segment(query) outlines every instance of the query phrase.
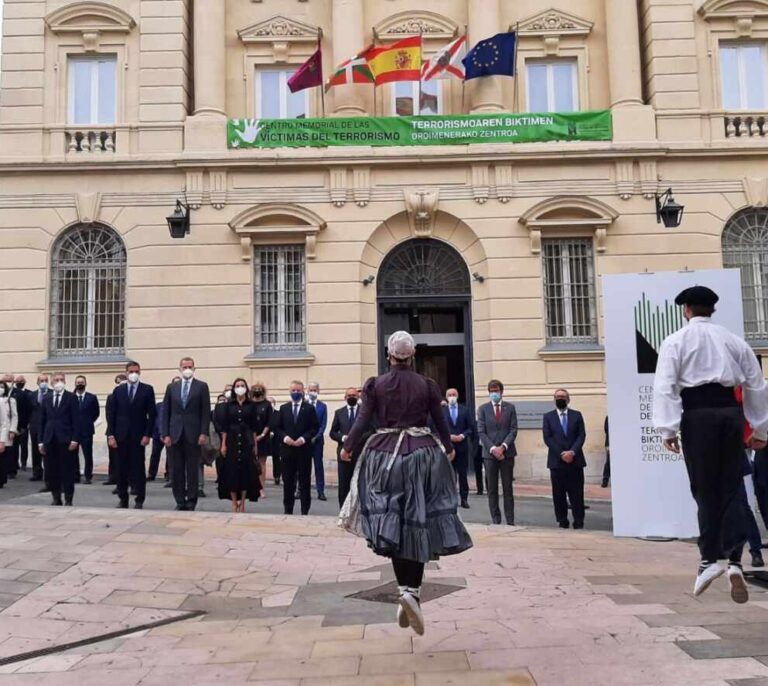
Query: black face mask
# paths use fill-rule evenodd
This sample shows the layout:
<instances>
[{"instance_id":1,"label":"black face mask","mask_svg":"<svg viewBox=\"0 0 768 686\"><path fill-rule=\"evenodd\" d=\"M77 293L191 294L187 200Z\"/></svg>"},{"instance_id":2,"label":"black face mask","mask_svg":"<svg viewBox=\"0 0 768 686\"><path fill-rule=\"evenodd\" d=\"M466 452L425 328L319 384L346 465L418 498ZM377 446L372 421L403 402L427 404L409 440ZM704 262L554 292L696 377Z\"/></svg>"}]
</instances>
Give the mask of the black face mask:
<instances>
[{"instance_id":1,"label":"black face mask","mask_svg":"<svg viewBox=\"0 0 768 686\"><path fill-rule=\"evenodd\" d=\"M84 384L77 384L76 387L75 387L78 392L84 392L86 388L86 385Z\"/></svg>"},{"instance_id":2,"label":"black face mask","mask_svg":"<svg viewBox=\"0 0 768 686\"><path fill-rule=\"evenodd\" d=\"M354 397L349 397L351 398L347 398L347 404L351 407L355 407L358 403L358 398Z\"/></svg>"},{"instance_id":3,"label":"black face mask","mask_svg":"<svg viewBox=\"0 0 768 686\"><path fill-rule=\"evenodd\" d=\"M564 399L556 399L555 402L556 407L561 410L565 410L566 409L568 405L568 401Z\"/></svg>"},{"instance_id":4,"label":"black face mask","mask_svg":"<svg viewBox=\"0 0 768 686\"><path fill-rule=\"evenodd\" d=\"M25 385L25 383L21 382L15 384L15 387L20 390L24 389Z\"/></svg>"}]
</instances>

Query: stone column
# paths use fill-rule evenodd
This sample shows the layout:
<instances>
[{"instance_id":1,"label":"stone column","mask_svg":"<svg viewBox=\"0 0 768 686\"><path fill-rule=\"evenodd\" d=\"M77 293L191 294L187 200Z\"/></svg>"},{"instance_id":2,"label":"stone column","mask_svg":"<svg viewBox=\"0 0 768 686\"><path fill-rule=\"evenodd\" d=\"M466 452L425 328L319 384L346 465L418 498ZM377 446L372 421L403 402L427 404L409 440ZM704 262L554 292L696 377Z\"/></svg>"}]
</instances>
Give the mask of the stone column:
<instances>
[{"instance_id":1,"label":"stone column","mask_svg":"<svg viewBox=\"0 0 768 686\"><path fill-rule=\"evenodd\" d=\"M197 152L202 151L221 150L226 148L226 45L225 2L221 0L195 0L193 20L194 82L195 99L193 116L187 118L185 125L185 149Z\"/></svg>"},{"instance_id":2,"label":"stone column","mask_svg":"<svg viewBox=\"0 0 768 686\"><path fill-rule=\"evenodd\" d=\"M483 39L491 37L502 31L500 24L499 0L469 0L468 13L469 45L473 46ZM494 112L503 110L502 97L501 77L496 76L470 80L466 85L469 95L471 106L471 112Z\"/></svg>"},{"instance_id":3,"label":"stone column","mask_svg":"<svg viewBox=\"0 0 768 686\"><path fill-rule=\"evenodd\" d=\"M641 61L640 32L636 0L605 0L605 8L609 70L610 99L614 123L614 140L629 141L652 140L656 138L654 109L643 103Z\"/></svg>"},{"instance_id":4,"label":"stone column","mask_svg":"<svg viewBox=\"0 0 768 686\"><path fill-rule=\"evenodd\" d=\"M333 64L331 70L354 55L365 47L364 38L365 33L363 0L333 0L332 13ZM360 84L336 86L332 90L334 101L334 114L338 116L361 116L367 114L365 106L365 92L366 86Z\"/></svg>"}]
</instances>

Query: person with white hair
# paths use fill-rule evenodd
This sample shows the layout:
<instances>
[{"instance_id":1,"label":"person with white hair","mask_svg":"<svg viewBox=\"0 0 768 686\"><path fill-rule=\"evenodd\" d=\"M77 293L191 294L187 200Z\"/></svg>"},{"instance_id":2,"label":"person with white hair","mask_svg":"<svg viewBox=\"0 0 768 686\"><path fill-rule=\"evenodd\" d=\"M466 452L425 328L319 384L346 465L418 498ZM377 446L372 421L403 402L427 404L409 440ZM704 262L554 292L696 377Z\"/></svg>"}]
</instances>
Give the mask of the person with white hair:
<instances>
[{"instance_id":1,"label":"person with white hair","mask_svg":"<svg viewBox=\"0 0 768 686\"><path fill-rule=\"evenodd\" d=\"M363 404L358 418L346 438L338 459L349 461L373 420L379 428L368 440L359 458L348 499L342 510L341 522L347 530L364 536L375 554L391 558L399 589L398 622L401 628L411 627L418 635L424 634L424 622L420 604L420 596L425 564L442 556L460 553L472 547L472 541L458 514L458 501L451 462L455 456L447 423L441 407L442 396L438 384L412 369L416 348L413 337L405 331L397 331L389 338L387 350L391 371L367 380L363 389ZM426 427L431 418L436 434Z\"/></svg>"}]
</instances>

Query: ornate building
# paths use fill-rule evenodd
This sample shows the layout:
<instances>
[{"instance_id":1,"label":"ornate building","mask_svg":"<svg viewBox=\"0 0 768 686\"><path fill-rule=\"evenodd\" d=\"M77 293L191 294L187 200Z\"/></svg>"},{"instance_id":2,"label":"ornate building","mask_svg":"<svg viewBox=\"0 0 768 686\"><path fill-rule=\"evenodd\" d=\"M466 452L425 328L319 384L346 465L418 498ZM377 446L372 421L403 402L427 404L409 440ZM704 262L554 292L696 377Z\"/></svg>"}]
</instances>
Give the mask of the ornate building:
<instances>
[{"instance_id":1,"label":"ornate building","mask_svg":"<svg viewBox=\"0 0 768 686\"><path fill-rule=\"evenodd\" d=\"M291 378L317 379L330 403L382 366L385 335L399 327L418 335L420 367L444 385L458 386L469 405L483 401L487 379L502 378L523 419L518 474L542 474L545 460L536 418L556 387L566 386L587 417L592 472L601 467L605 407L600 284L603 274L735 266L742 268L747 334L758 349L768 348L768 146L768 0L402 0L5 0L0 108L0 251L2 262L0 369L25 373L62 368L89 374L91 385L103 395L127 357L141 361L147 381L163 388L182 353L191 355L214 390L244 372L282 398ZM427 57L467 30L470 44L511 28L518 31L518 76L419 84L350 85L331 88L324 103L328 117L611 110L613 140L432 146L231 149L227 145L227 119L321 117L324 108L319 89L290 94L286 78L322 44L325 74L368 45L421 34ZM667 229L656 223L653 197L670 186L686 211L681 228ZM190 206L191 232L182 240L170 238L165 219L179 199Z\"/></svg>"}]
</instances>

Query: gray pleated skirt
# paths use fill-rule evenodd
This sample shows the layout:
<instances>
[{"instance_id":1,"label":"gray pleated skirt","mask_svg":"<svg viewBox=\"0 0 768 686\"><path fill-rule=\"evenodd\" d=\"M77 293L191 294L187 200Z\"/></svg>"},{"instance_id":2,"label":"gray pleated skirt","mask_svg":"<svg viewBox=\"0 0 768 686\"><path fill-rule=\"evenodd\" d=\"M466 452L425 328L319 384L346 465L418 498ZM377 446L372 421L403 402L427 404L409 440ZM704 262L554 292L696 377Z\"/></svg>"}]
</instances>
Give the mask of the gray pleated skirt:
<instances>
[{"instance_id":1,"label":"gray pleated skirt","mask_svg":"<svg viewBox=\"0 0 768 686\"><path fill-rule=\"evenodd\" d=\"M393 453L367 449L361 455L358 483L362 529L370 548L379 555L416 561L424 563L444 555L458 554L472 547L473 543L457 512L458 504L453 469L445 453L436 445L419 448L408 454L398 455L387 471Z\"/></svg>"}]
</instances>

